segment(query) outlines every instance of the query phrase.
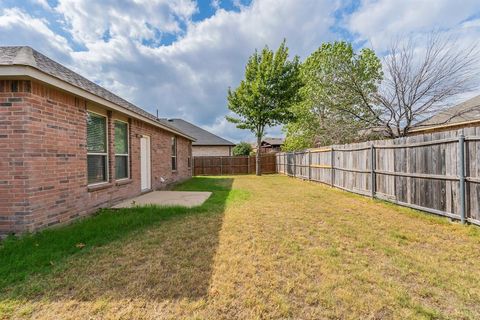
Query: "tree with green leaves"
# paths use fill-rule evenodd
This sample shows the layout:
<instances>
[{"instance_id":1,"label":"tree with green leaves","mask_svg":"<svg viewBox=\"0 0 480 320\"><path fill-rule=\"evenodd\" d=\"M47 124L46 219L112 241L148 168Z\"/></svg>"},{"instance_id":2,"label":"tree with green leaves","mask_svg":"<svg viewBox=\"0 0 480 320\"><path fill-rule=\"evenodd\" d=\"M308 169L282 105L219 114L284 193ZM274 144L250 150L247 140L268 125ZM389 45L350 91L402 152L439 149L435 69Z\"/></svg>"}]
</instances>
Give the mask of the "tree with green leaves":
<instances>
[{"instance_id":1,"label":"tree with green leaves","mask_svg":"<svg viewBox=\"0 0 480 320\"><path fill-rule=\"evenodd\" d=\"M287 134L284 150L297 150L319 145L325 145L352 142L369 138L371 133L365 129L376 123L380 110L376 110L372 103L383 75L381 63L373 51L367 48L356 52L350 43L342 42L325 43L305 60L301 67L300 76L304 85L300 90L300 101L293 106L291 110L295 115L295 121L292 121L284 128Z\"/></svg>"},{"instance_id":2,"label":"tree with green leaves","mask_svg":"<svg viewBox=\"0 0 480 320\"><path fill-rule=\"evenodd\" d=\"M253 149L250 143L246 142L241 142L235 146L232 151L233 155L236 156L248 156L253 150Z\"/></svg>"},{"instance_id":3,"label":"tree with green leaves","mask_svg":"<svg viewBox=\"0 0 480 320\"><path fill-rule=\"evenodd\" d=\"M239 129L249 129L255 136L259 146L265 133L266 128L285 123L293 119L294 115L290 110L291 106L298 100L298 91L302 84L299 77L299 59L296 55L292 60L288 59L288 50L285 39L275 53L266 46L261 52L255 51L248 61L245 70L245 77L235 90L228 89L228 107L237 117L227 116L227 120L235 124ZM256 174L261 175L260 152L256 153Z\"/></svg>"}]
</instances>

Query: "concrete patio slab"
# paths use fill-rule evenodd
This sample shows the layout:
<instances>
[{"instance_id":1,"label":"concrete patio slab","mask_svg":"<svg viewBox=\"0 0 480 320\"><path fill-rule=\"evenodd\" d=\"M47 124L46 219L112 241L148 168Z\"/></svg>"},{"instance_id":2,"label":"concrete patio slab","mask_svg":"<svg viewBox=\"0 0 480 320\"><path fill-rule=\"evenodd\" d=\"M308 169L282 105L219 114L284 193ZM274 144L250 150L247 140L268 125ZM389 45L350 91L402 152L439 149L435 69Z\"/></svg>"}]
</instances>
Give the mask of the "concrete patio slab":
<instances>
[{"instance_id":1,"label":"concrete patio slab","mask_svg":"<svg viewBox=\"0 0 480 320\"><path fill-rule=\"evenodd\" d=\"M201 205L211 196L211 192L198 192L176 191L153 191L130 199L122 202L112 207L115 208L129 208L137 206L155 205L162 206L176 206L193 207Z\"/></svg>"}]
</instances>

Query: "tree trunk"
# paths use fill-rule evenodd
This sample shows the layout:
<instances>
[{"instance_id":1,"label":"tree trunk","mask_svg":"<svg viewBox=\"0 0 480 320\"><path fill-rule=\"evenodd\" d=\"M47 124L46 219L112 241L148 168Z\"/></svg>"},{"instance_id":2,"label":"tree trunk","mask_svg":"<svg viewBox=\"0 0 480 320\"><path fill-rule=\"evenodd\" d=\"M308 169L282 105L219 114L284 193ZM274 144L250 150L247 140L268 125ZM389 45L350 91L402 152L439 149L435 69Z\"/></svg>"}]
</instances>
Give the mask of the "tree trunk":
<instances>
[{"instance_id":1,"label":"tree trunk","mask_svg":"<svg viewBox=\"0 0 480 320\"><path fill-rule=\"evenodd\" d=\"M262 138L261 136L257 136L257 144L256 161L256 174L257 176L261 176L261 142Z\"/></svg>"}]
</instances>

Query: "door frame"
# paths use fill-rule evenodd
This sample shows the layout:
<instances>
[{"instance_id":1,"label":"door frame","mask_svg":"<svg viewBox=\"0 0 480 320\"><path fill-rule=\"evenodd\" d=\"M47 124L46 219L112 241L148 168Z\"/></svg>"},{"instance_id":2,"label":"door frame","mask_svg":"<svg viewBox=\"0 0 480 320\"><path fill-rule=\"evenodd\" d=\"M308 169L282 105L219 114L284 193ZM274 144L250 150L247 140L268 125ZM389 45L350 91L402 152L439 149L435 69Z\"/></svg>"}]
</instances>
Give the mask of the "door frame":
<instances>
[{"instance_id":1,"label":"door frame","mask_svg":"<svg viewBox=\"0 0 480 320\"><path fill-rule=\"evenodd\" d=\"M144 135L142 135L140 139L140 188L142 192L150 191L152 189L151 168L151 141L150 136ZM143 161L142 156L143 158L142 147L142 139L146 139L146 151L147 163L146 167L147 173L146 172L147 184L146 182L147 187L143 189L143 176L142 167Z\"/></svg>"}]
</instances>

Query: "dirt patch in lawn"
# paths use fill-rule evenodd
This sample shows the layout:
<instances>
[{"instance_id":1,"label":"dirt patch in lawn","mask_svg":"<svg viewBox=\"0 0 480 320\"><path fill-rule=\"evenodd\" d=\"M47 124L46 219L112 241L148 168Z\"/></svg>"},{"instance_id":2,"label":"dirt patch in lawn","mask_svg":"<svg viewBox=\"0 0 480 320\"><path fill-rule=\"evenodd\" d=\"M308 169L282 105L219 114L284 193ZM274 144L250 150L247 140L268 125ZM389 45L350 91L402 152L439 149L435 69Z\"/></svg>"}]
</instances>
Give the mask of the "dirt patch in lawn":
<instances>
[{"instance_id":1,"label":"dirt patch in lawn","mask_svg":"<svg viewBox=\"0 0 480 320\"><path fill-rule=\"evenodd\" d=\"M178 190L211 191L212 195L202 207L169 214L165 211L155 213L129 212L153 219L106 241L98 241L74 252L62 255L49 267L28 269L26 275L4 283L0 296L0 318L31 318L156 319L160 318L225 319L287 318L304 319L419 319L475 319L480 317L480 269L480 233L478 228L451 223L447 220L315 184L275 175L263 177L243 176L227 178L197 178L179 186ZM168 219L155 219L159 215L167 215ZM14 244L7 244L0 252L9 248ZM27 250L17 242L19 249Z\"/></svg>"}]
</instances>

